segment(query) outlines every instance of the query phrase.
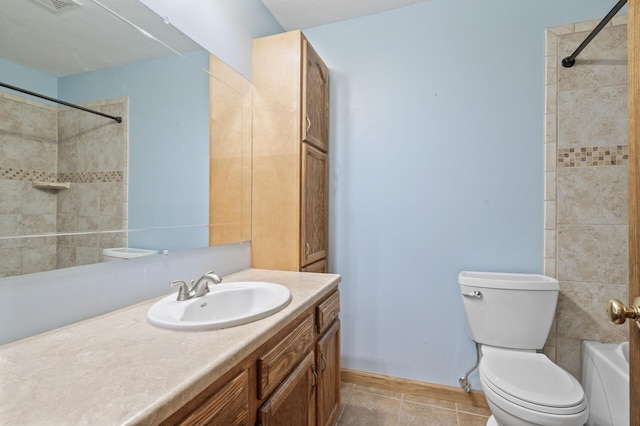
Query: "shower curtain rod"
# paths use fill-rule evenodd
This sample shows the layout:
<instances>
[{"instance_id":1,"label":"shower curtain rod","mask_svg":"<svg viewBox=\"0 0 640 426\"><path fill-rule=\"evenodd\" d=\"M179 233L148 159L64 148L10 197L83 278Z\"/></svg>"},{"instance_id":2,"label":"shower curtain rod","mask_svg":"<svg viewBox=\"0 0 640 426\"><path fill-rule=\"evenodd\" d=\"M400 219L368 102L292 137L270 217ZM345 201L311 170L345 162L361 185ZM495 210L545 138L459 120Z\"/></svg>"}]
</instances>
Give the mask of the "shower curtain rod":
<instances>
[{"instance_id":1,"label":"shower curtain rod","mask_svg":"<svg viewBox=\"0 0 640 426\"><path fill-rule=\"evenodd\" d=\"M1 82L0 81L0 86L16 91L33 96L53 102L57 103L73 108L115 120L116 122L121 123L123 118L119 116L114 116L80 106L50 97L34 92L14 86Z\"/></svg>"},{"instance_id":2,"label":"shower curtain rod","mask_svg":"<svg viewBox=\"0 0 640 426\"><path fill-rule=\"evenodd\" d=\"M592 40L602 29L617 13L627 2L627 0L619 0L617 4L613 8L602 20L586 38L571 55L566 57L562 59L562 65L567 68L572 67L575 63L575 59L580 53Z\"/></svg>"}]
</instances>

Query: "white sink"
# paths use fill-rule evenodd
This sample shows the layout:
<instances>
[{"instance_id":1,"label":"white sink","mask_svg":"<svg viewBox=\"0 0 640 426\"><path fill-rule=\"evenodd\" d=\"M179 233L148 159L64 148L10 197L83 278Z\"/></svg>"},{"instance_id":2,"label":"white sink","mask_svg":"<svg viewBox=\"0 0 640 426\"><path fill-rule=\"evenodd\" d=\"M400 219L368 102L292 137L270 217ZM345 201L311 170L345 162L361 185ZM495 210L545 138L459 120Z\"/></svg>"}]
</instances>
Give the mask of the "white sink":
<instances>
[{"instance_id":1,"label":"white sink","mask_svg":"<svg viewBox=\"0 0 640 426\"><path fill-rule=\"evenodd\" d=\"M210 286L210 292L203 296L183 301L176 301L177 293L168 296L155 303L147 312L147 319L149 323L162 328L193 331L221 329L244 324L270 316L287 306L291 299L290 291L282 285L265 282L230 282Z\"/></svg>"}]
</instances>

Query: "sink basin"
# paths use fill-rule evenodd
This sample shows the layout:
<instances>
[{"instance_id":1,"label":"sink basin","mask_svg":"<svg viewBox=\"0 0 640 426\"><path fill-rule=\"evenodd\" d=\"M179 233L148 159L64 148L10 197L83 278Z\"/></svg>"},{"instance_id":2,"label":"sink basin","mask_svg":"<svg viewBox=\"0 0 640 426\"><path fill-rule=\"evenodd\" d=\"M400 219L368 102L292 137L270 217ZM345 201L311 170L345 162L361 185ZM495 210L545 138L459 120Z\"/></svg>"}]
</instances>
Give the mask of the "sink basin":
<instances>
[{"instance_id":1,"label":"sink basin","mask_svg":"<svg viewBox=\"0 0 640 426\"><path fill-rule=\"evenodd\" d=\"M291 299L290 291L282 285L265 282L255 282L236 282L224 283L210 286L210 292L203 296L183 301L176 301L177 293L168 296L155 303L147 312L147 319L149 323L162 328L193 331L221 329L241 325L267 317L279 311L288 305Z\"/></svg>"}]
</instances>

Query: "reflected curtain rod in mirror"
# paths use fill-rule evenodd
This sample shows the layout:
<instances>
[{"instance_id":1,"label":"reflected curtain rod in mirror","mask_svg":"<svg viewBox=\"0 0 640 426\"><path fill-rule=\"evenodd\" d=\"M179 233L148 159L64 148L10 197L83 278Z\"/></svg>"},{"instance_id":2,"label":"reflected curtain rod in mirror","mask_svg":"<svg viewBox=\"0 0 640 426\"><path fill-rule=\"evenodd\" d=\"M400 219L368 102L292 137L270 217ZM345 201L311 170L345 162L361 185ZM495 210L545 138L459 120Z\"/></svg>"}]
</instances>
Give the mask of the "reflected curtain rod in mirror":
<instances>
[{"instance_id":1,"label":"reflected curtain rod in mirror","mask_svg":"<svg viewBox=\"0 0 640 426\"><path fill-rule=\"evenodd\" d=\"M21 88L1 82L0 81L0 86L16 91L33 96L38 98L43 99L70 107L90 113L112 119L118 123L122 123L122 117L109 115L101 112L90 109L71 103L67 102Z\"/></svg>"}]
</instances>

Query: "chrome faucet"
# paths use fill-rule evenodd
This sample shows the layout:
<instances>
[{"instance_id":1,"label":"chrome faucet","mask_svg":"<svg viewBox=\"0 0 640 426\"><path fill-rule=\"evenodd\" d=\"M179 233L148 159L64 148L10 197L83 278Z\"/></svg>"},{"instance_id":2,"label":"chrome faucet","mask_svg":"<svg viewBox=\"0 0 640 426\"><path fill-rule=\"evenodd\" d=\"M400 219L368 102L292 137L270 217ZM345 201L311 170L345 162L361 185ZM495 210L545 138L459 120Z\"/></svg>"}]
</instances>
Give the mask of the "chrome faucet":
<instances>
[{"instance_id":1,"label":"chrome faucet","mask_svg":"<svg viewBox=\"0 0 640 426\"><path fill-rule=\"evenodd\" d=\"M216 285L222 283L222 278L218 275L213 270L206 273L201 277L194 283L194 280L191 281L190 298L199 297L204 295L210 291L208 283L210 282Z\"/></svg>"},{"instance_id":2,"label":"chrome faucet","mask_svg":"<svg viewBox=\"0 0 640 426\"><path fill-rule=\"evenodd\" d=\"M209 292L209 283L218 284L222 283L222 278L212 270L206 273L196 281L197 280L191 280L190 288L183 280L171 281L171 286L181 285L178 293L177 300L180 301L189 300L189 299L203 296Z\"/></svg>"}]
</instances>

